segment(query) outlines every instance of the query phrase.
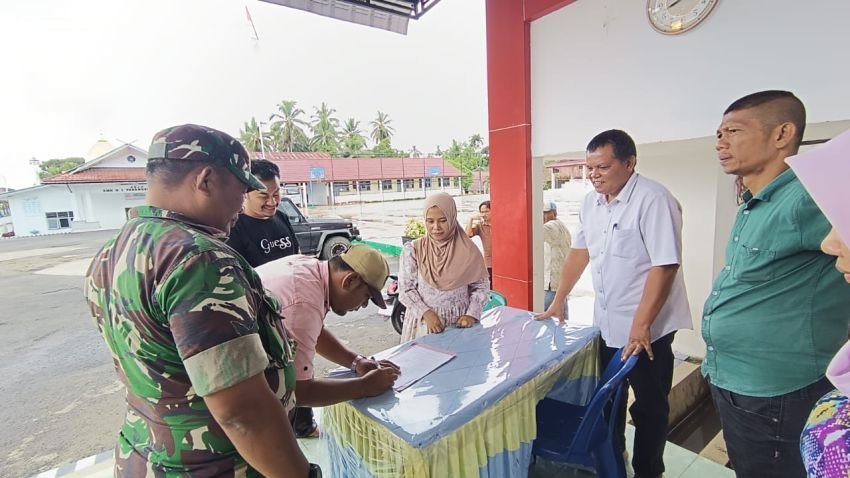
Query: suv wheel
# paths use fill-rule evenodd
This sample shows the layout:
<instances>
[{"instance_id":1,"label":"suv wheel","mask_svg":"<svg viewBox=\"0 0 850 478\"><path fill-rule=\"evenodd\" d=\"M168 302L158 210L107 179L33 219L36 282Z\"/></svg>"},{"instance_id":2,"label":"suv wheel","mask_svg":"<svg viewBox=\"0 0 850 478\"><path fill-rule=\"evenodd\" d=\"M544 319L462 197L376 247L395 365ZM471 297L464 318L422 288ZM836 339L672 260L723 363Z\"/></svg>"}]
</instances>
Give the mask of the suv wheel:
<instances>
[{"instance_id":1,"label":"suv wheel","mask_svg":"<svg viewBox=\"0 0 850 478\"><path fill-rule=\"evenodd\" d=\"M328 260L333 257L341 254L347 251L351 246L349 239L339 236L334 236L327 239L322 247L321 258L323 260Z\"/></svg>"}]
</instances>

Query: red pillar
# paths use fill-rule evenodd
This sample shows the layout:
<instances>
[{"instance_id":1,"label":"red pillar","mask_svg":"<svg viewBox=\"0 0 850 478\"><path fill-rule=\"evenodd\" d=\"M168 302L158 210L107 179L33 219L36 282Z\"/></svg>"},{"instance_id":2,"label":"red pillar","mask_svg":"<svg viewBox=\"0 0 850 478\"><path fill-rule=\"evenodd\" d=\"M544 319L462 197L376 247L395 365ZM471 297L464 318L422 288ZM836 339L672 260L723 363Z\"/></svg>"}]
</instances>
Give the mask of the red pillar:
<instances>
[{"instance_id":1,"label":"red pillar","mask_svg":"<svg viewBox=\"0 0 850 478\"><path fill-rule=\"evenodd\" d=\"M532 225L531 208L532 179L531 170L531 96L530 73L530 22L569 4L575 0L486 0L487 57L491 198L493 209L493 288L505 294L511 307L531 309L533 300L533 254Z\"/></svg>"}]
</instances>

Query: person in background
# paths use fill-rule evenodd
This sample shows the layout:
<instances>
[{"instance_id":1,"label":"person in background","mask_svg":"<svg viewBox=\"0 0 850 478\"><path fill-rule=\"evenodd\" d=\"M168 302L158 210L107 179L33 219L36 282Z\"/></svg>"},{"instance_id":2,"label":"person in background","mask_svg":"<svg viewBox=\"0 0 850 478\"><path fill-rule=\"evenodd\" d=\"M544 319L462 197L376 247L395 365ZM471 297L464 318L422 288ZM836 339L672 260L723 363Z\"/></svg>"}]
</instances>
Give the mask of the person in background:
<instances>
[{"instance_id":1,"label":"person in background","mask_svg":"<svg viewBox=\"0 0 850 478\"><path fill-rule=\"evenodd\" d=\"M227 244L243 256L253 268L271 261L296 254L300 252L296 236L287 216L276 208L280 203L280 174L278 166L270 161L260 159L251 162L251 173L265 185L265 190L249 191L245 196L243 210L231 230ZM298 438L313 438L319 436L319 431L311 408L297 406L291 413L293 429Z\"/></svg>"},{"instance_id":2,"label":"person in background","mask_svg":"<svg viewBox=\"0 0 850 478\"><path fill-rule=\"evenodd\" d=\"M370 300L381 308L386 308L381 291L389 275L389 267L385 259L376 251L365 245L353 245L348 251L327 261L301 255L292 256L267 263L255 269L266 289L279 300L284 318L284 325L296 343L297 354L295 358L297 403L315 406L325 406L355 399L379 395L389 390L399 375L399 368L391 362L371 360L350 350L324 325L325 316L331 311L341 316L367 306ZM329 361L348 368L357 374L359 378L314 378L314 362L316 352Z\"/></svg>"},{"instance_id":3,"label":"person in background","mask_svg":"<svg viewBox=\"0 0 850 478\"><path fill-rule=\"evenodd\" d=\"M682 260L682 213L680 204L664 186L636 172L637 154L635 143L625 131L611 130L597 134L586 147L588 171L595 190L587 194L582 205L578 233L564 264L557 294L548 310L536 318L563 317L564 301L590 263L595 294L593 324L601 328L600 360L604 368L623 348L622 357L641 355L627 379L636 399L629 410L635 426L633 467L636 478L656 478L664 473L663 453L666 444L669 410L668 396L672 386L674 359L672 344L676 331L693 327L680 265ZM625 453L626 402L624 399L614 439L618 451Z\"/></svg>"},{"instance_id":4,"label":"person in background","mask_svg":"<svg viewBox=\"0 0 850 478\"><path fill-rule=\"evenodd\" d=\"M807 124L804 104L788 91L762 91L742 97L726 108L716 134L716 149L720 167L726 174L743 178L744 192L726 248L725 265L717 276L703 309L702 335L708 349L702 365L718 413L732 466L739 478L796 477L806 476L800 452L800 435L812 406L833 387L825 376L827 364L846 339L850 322L850 290L840 274L833 274L834 259L820 251L821 243L831 226L785 160L797 153Z\"/></svg>"},{"instance_id":5,"label":"person in background","mask_svg":"<svg viewBox=\"0 0 850 478\"><path fill-rule=\"evenodd\" d=\"M128 477L290 476L299 478L321 477L321 469L307 462L291 430L286 411L292 406L295 378L292 362L294 353L273 298L266 295L259 277L248 263L223 242L241 207L246 191L263 189L264 184L250 173L248 152L233 137L210 128L191 124L166 129L154 135L146 168L147 205L131 209L127 223L95 256L87 273L85 291L90 310L113 356L115 368L126 389L127 408L115 453L115 476Z\"/></svg>"},{"instance_id":6,"label":"person in background","mask_svg":"<svg viewBox=\"0 0 850 478\"><path fill-rule=\"evenodd\" d=\"M490 218L491 220L491 202L487 200L481 203L478 208L478 214L471 217L465 231L469 238L479 236L482 244L483 254L490 284L492 284L492 236Z\"/></svg>"},{"instance_id":7,"label":"person in background","mask_svg":"<svg viewBox=\"0 0 850 478\"><path fill-rule=\"evenodd\" d=\"M429 333L441 333L447 326L470 327L476 323L490 298L488 274L482 255L478 248L462 230L457 220L457 212L454 200L449 194L440 192L426 198L424 211L426 226L426 236L404 245L399 276L399 300L407 308L401 338L402 343Z\"/></svg>"},{"instance_id":8,"label":"person in background","mask_svg":"<svg viewBox=\"0 0 850 478\"><path fill-rule=\"evenodd\" d=\"M251 191L246 194L244 202L244 209L231 231L227 244L238 252L255 268L264 263L299 253L300 247L287 215L277 209L281 199L280 175L278 166L267 160L254 160L251 165L252 174L261 180L266 189L262 191Z\"/></svg>"},{"instance_id":9,"label":"person in background","mask_svg":"<svg viewBox=\"0 0 850 478\"><path fill-rule=\"evenodd\" d=\"M567 227L557 216L557 205L552 201L544 201L543 208L543 215L544 225L543 229L544 249L544 277L543 281L545 288L544 309L548 309L554 300L560 283L560 274L571 245L571 236ZM563 316L558 318L567 321L569 313L567 298L564 298Z\"/></svg>"},{"instance_id":10,"label":"person in background","mask_svg":"<svg viewBox=\"0 0 850 478\"><path fill-rule=\"evenodd\" d=\"M837 272L828 270L828 274L843 275L844 280L850 284L850 249L846 240L850 235L850 210L846 206L850 201L850 193L847 188L847 172L850 168L850 131L846 131L824 144L786 160L814 200L832 225L832 229L820 245L824 253L836 257L835 264ZM826 376L836 389L829 392L816 403L809 416L800 439L802 458L808 476L812 478L845 478L850 476L850 397L850 342L846 342L833 358L826 370Z\"/></svg>"}]
</instances>

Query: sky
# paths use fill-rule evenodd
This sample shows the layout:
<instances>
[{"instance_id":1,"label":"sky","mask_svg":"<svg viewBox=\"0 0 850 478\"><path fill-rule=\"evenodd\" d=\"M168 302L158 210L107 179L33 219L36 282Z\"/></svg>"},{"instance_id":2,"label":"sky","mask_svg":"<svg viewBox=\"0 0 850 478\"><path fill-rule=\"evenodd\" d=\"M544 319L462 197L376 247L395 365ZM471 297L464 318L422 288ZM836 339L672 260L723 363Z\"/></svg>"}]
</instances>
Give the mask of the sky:
<instances>
[{"instance_id":1,"label":"sky","mask_svg":"<svg viewBox=\"0 0 850 478\"><path fill-rule=\"evenodd\" d=\"M430 152L476 133L487 133L485 26L484 0L443 0L420 20L411 21L407 36L353 24L254 0L31 0L0 3L0 139L0 187L22 188L32 185L36 179L28 160L84 156L101 136L115 145L128 141L146 149L154 132L169 126L189 122L211 126L237 136L244 122L253 116L266 120L282 99L295 100L309 115L323 100L336 110L340 121L353 116L365 131L378 110L388 113L396 130L394 147ZM256 25L260 41L255 41L245 10L246 4Z\"/></svg>"}]
</instances>

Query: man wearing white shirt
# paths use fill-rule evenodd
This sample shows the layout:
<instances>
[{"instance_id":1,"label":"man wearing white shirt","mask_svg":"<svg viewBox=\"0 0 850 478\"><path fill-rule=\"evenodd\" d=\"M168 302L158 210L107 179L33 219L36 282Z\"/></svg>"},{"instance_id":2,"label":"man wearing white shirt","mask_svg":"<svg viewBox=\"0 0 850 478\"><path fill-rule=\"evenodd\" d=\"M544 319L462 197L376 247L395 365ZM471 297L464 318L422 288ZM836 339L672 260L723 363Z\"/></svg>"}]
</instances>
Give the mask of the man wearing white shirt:
<instances>
[{"instance_id":1,"label":"man wearing white shirt","mask_svg":"<svg viewBox=\"0 0 850 478\"><path fill-rule=\"evenodd\" d=\"M587 146L587 168L595 190L586 196L581 209L580 226L563 268L557 293L550 307L538 319L563 316L564 300L590 263L595 293L594 324L600 328L602 337L600 354L603 367L623 348L623 356L640 355L637 365L627 378L636 400L629 410L635 425L634 456L632 462L636 478L657 477L664 473L663 453L666 440L669 410L668 396L672 384L673 362L672 341L676 331L691 328L691 320L681 269L682 248L681 241L682 214L680 204L664 186L634 172L637 160L635 143L626 132L611 129L594 137ZM620 451L625 451L625 414L623 409L615 442Z\"/></svg>"}]
</instances>

